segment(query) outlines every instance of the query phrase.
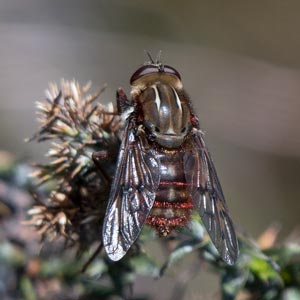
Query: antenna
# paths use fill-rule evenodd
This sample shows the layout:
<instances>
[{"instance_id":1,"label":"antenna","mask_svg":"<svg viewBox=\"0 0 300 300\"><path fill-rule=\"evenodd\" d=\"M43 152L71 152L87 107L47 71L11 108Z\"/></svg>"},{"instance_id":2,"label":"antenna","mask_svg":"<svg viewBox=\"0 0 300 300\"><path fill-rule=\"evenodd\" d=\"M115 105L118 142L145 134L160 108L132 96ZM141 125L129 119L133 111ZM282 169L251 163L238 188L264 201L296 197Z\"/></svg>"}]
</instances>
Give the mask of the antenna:
<instances>
[{"instance_id":1,"label":"antenna","mask_svg":"<svg viewBox=\"0 0 300 300\"><path fill-rule=\"evenodd\" d=\"M145 53L148 57L150 61L147 63L155 64L155 63L150 53L146 50L144 50Z\"/></svg>"},{"instance_id":2,"label":"antenna","mask_svg":"<svg viewBox=\"0 0 300 300\"><path fill-rule=\"evenodd\" d=\"M145 50L144 51L146 55L149 59L149 61L144 63L147 65L148 64L158 65L162 65L161 58L162 54L162 50L159 50L156 56L155 62L151 55L149 51Z\"/></svg>"},{"instance_id":3,"label":"antenna","mask_svg":"<svg viewBox=\"0 0 300 300\"><path fill-rule=\"evenodd\" d=\"M155 63L158 64L162 64L161 60L162 50L159 50L157 54Z\"/></svg>"}]
</instances>

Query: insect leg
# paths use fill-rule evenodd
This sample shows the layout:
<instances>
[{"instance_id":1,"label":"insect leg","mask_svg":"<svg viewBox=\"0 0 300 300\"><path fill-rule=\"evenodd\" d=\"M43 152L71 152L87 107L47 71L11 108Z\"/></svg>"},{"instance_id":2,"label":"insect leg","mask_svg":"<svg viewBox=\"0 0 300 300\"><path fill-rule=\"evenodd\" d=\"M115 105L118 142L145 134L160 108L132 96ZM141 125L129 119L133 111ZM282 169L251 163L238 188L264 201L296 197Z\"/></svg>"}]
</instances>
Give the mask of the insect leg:
<instances>
[{"instance_id":1,"label":"insect leg","mask_svg":"<svg viewBox=\"0 0 300 300\"><path fill-rule=\"evenodd\" d=\"M111 182L112 179L103 168L102 164L101 166L101 161L108 159L109 159L109 155L108 151L102 150L103 151L93 152L92 154L92 158L94 163L96 167L100 172L102 177L108 182Z\"/></svg>"},{"instance_id":2,"label":"insect leg","mask_svg":"<svg viewBox=\"0 0 300 300\"><path fill-rule=\"evenodd\" d=\"M120 88L117 89L116 96L117 105L118 113L121 114L127 109L132 106L131 102L127 97L125 92L124 89L120 87Z\"/></svg>"}]
</instances>

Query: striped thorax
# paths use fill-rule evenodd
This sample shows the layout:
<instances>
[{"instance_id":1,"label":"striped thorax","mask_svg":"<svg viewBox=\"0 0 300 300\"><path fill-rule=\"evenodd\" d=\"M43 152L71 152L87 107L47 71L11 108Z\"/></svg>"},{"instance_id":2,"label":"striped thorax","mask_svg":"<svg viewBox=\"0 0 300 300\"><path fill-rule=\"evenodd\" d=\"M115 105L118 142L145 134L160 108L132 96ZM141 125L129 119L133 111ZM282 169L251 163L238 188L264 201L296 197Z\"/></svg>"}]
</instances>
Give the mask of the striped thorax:
<instances>
[{"instance_id":1,"label":"striped thorax","mask_svg":"<svg viewBox=\"0 0 300 300\"><path fill-rule=\"evenodd\" d=\"M159 72L142 75L142 77L137 77L137 79L131 81L132 85L132 97L140 106L142 118L142 123L149 134L156 143L163 147L170 148L176 148L180 146L191 129L190 114L189 104L184 95L181 81L179 76L171 72L166 72L167 69L174 70L170 68L172 67L164 66L164 72ZM134 74L133 79L138 75Z\"/></svg>"}]
</instances>

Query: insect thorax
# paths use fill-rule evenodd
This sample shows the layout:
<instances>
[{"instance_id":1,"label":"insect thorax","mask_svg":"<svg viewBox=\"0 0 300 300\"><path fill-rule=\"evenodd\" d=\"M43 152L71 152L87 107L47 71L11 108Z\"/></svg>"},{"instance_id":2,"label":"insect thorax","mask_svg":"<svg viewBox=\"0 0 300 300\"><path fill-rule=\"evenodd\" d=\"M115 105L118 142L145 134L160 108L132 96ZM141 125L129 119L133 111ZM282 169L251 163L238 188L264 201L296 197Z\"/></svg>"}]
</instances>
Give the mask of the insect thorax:
<instances>
[{"instance_id":1,"label":"insect thorax","mask_svg":"<svg viewBox=\"0 0 300 300\"><path fill-rule=\"evenodd\" d=\"M168 148L178 148L184 141L185 137L191 128L190 117L191 112L190 111L189 105L182 92L176 89L171 85L160 82L157 82L146 88L139 94L138 99L141 109L143 124L148 131L159 145Z\"/></svg>"}]
</instances>

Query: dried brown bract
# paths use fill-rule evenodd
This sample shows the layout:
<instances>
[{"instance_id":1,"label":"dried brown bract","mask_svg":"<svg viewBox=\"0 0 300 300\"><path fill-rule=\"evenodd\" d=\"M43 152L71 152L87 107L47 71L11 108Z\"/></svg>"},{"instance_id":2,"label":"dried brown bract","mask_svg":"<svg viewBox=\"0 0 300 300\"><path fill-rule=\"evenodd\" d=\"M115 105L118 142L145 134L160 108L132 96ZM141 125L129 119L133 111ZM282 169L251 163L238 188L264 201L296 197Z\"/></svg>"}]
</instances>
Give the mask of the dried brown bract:
<instances>
[{"instance_id":1,"label":"dried brown bract","mask_svg":"<svg viewBox=\"0 0 300 300\"><path fill-rule=\"evenodd\" d=\"M52 83L46 93L46 100L37 103L40 126L38 132L29 140L35 140L39 142L50 141L51 145L47 155L50 159L50 163L42 164L35 164L36 171L32 175L37 179L37 185L42 185L41 192L35 192L36 206L29 210L30 219L28 223L35 226L44 239L52 239L58 236L64 236L67 240L78 245L80 249L84 249L93 242L100 240L102 222L110 189L110 183L115 167L115 163L119 148L119 139L118 135L121 125L120 119L112 103L105 105L96 102L104 89L93 94L89 94L91 84L81 87L77 81L68 81L62 80L60 87ZM96 168L92 159L92 153L98 151L104 151L110 154L108 159L98 161L98 167Z\"/></svg>"}]
</instances>

